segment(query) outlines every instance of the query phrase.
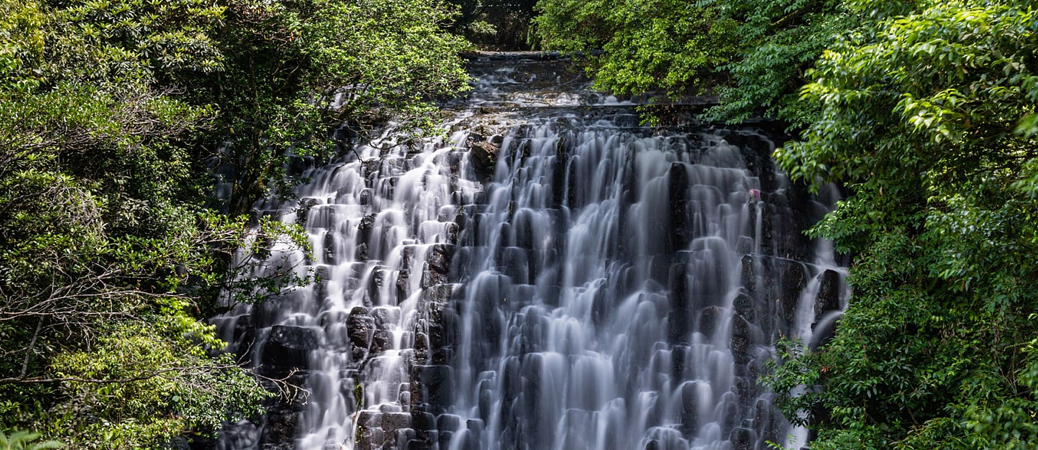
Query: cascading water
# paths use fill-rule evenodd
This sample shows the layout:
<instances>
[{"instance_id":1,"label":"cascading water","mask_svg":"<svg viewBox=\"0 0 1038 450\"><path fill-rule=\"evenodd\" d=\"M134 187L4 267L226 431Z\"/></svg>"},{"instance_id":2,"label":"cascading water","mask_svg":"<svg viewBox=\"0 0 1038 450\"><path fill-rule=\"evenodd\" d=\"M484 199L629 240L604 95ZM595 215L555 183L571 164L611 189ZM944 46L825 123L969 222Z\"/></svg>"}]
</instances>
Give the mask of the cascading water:
<instances>
[{"instance_id":1,"label":"cascading water","mask_svg":"<svg viewBox=\"0 0 1038 450\"><path fill-rule=\"evenodd\" d=\"M805 431L789 427L757 380L781 335L799 336L816 346L828 333L849 295L829 245L805 239L800 231L823 214L831 200L817 202L786 182L768 159L774 144L758 129L720 129L694 124L652 128L640 126L632 103L590 93L582 77L567 75L559 61L503 59L473 61L476 86L470 98L451 104L450 139L426 139L419 145L396 142L392 133L356 149L338 162L309 172L312 182L298 189L299 204L261 206L288 221L303 220L314 250L311 260L284 251L271 257L300 262L320 275L320 282L256 307L242 306L215 320L234 349L271 377L288 376L311 394L304 399L281 398L262 423L229 425L221 434L220 448L521 450L766 449L768 441L792 445L805 443Z\"/></svg>"}]
</instances>

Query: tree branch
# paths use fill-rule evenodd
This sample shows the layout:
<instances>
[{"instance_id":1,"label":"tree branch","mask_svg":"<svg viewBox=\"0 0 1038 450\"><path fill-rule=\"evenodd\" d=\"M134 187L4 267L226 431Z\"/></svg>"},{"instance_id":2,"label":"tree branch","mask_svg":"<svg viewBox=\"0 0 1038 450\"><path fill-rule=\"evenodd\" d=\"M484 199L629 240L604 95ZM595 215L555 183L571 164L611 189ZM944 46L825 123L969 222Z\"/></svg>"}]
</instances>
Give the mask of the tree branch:
<instances>
[{"instance_id":1,"label":"tree branch","mask_svg":"<svg viewBox=\"0 0 1038 450\"><path fill-rule=\"evenodd\" d=\"M34 347L39 335L43 323L43 319L41 316L37 321L37 325L32 338L26 351L26 353L20 373L19 377L24 378L27 373L29 364L31 361L31 357Z\"/></svg>"}]
</instances>

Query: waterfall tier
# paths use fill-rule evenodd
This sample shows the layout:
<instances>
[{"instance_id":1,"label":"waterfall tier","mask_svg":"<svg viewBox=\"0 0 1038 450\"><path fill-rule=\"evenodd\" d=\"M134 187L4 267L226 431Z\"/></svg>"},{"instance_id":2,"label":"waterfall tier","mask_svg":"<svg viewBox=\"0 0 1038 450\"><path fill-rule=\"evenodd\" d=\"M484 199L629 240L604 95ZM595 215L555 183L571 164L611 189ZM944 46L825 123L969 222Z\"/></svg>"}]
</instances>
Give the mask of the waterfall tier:
<instances>
[{"instance_id":1,"label":"waterfall tier","mask_svg":"<svg viewBox=\"0 0 1038 450\"><path fill-rule=\"evenodd\" d=\"M557 61L485 58L471 63L476 85L469 97L447 104L449 137L412 141L392 132L352 150L335 163L308 171L309 183L297 189L299 202L266 202L259 209L304 224L314 250L310 256L276 250L266 265L296 263L300 271L314 270L320 281L260 305L236 307L232 313L215 319L231 348L270 378L284 378L305 388L309 395L279 398L262 422L229 425L221 434L220 449L658 450L765 450L768 441L793 446L805 443L805 433L788 425L757 380L781 336L796 336L815 346L829 334L847 299L845 276L826 242L808 240L801 232L826 212L836 193L813 197L787 181L770 160L776 136L756 126L724 128L690 122L653 128L640 125L634 103L592 93L586 81Z\"/></svg>"}]
</instances>

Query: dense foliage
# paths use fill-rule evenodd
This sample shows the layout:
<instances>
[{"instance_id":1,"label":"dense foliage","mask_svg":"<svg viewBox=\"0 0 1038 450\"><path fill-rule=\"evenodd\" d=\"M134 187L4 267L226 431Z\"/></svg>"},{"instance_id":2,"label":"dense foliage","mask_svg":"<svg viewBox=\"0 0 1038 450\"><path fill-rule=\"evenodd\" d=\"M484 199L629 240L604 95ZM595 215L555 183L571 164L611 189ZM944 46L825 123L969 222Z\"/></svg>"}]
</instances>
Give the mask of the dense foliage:
<instances>
[{"instance_id":1,"label":"dense foliage","mask_svg":"<svg viewBox=\"0 0 1038 450\"><path fill-rule=\"evenodd\" d=\"M718 6L725 16L738 23L735 33L737 44L736 56L732 57L730 63L719 68L730 78L716 88L723 102L708 114L709 118L733 122L745 120L756 114L764 114L796 126L802 126L815 118L816 110L810 105L799 101L799 89L807 72L820 54L832 44L837 35L854 23L855 16L848 14L847 5L838 0L741 0Z\"/></svg>"},{"instance_id":2,"label":"dense foliage","mask_svg":"<svg viewBox=\"0 0 1038 450\"><path fill-rule=\"evenodd\" d=\"M616 91L721 92L721 104L707 116L735 122L760 114L787 121L796 137L774 156L794 179L813 185L840 182L852 195L810 232L835 241L838 250L853 254L850 280L854 295L832 342L812 353L793 341L783 348L776 372L765 380L777 393L788 417L819 431L812 449L1026 449L1038 443L1038 264L1038 121L1038 11L1026 1L730 0L690 3L541 0L538 27L543 45L564 50L605 50L589 66L600 87ZM688 40L674 29L695 19L703 32ZM672 45L663 32L693 45L691 49ZM654 13L624 21L643 8ZM700 64L685 65L692 50Z\"/></svg>"},{"instance_id":3,"label":"dense foliage","mask_svg":"<svg viewBox=\"0 0 1038 450\"><path fill-rule=\"evenodd\" d=\"M263 256L266 246L278 239L305 246L305 236L278 223L248 217L250 206L262 196L283 193L291 160L325 157L337 149L331 128L346 121L353 129L347 136L363 136L364 129L391 116L419 123L431 100L464 88L466 79L458 52L467 48L463 40L445 31L454 13L436 0L201 1L197 0L1 0L0 11L0 430L32 429L77 448L155 448L192 433L209 433L223 421L253 414L266 392L227 355L212 356L222 345L204 319L217 311L220 292L236 291L233 301L253 301L306 281L290 275L254 280L237 276L251 257ZM229 196L216 198L216 184L230 186Z\"/></svg>"},{"instance_id":4,"label":"dense foliage","mask_svg":"<svg viewBox=\"0 0 1038 450\"><path fill-rule=\"evenodd\" d=\"M541 0L536 7L540 13L534 23L539 42L544 48L582 54L598 88L620 94L661 94L673 100L687 94L718 94L724 102L708 113L707 118L737 122L762 113L798 125L806 124L814 111L798 100L798 90L806 72L821 53L852 21L843 3L836 0L738 0L691 2L670 0L628 1L603 0L588 2L568 0Z\"/></svg>"},{"instance_id":5,"label":"dense foliage","mask_svg":"<svg viewBox=\"0 0 1038 450\"><path fill-rule=\"evenodd\" d=\"M534 15L534 7L538 0L449 0L458 7L459 16L454 23L454 30L464 36L481 50L500 51L517 51L530 49L530 23Z\"/></svg>"},{"instance_id":6,"label":"dense foliage","mask_svg":"<svg viewBox=\"0 0 1038 450\"><path fill-rule=\"evenodd\" d=\"M855 194L813 231L860 255L852 273L855 298L832 345L813 356L809 371L780 370L778 377L801 377L798 381L823 388L795 401L830 413L816 419L824 432L814 448L1031 448L1038 439L1038 349L1034 348L1038 331L1038 264L1038 205L1033 167L1038 163L1038 143L1035 139L1035 106L1038 101L1038 11L1010 4L932 2L906 11L899 3L854 5L883 19L848 36L820 59L803 97L822 111L800 140L777 153L779 160L794 176L804 180L835 180L845 182Z\"/></svg>"},{"instance_id":7,"label":"dense foliage","mask_svg":"<svg viewBox=\"0 0 1038 450\"><path fill-rule=\"evenodd\" d=\"M536 8L539 14L534 20L534 27L544 48L593 55L600 49L604 52L601 56L586 58L598 88L621 94L639 94L650 91L660 90L667 94L679 94L711 77L716 67L727 63L734 49L729 43L734 35L735 22L719 13L718 8L696 8L693 3L680 0L653 0L633 2L618 0L554 0L538 2Z\"/></svg>"},{"instance_id":8,"label":"dense foliage","mask_svg":"<svg viewBox=\"0 0 1038 450\"><path fill-rule=\"evenodd\" d=\"M537 38L543 48L583 54L598 88L620 94L654 93L676 98L686 94L719 94L725 101L708 115L712 118L736 122L762 112L795 124L803 124L812 112L796 99L806 71L820 54L851 21L842 2L835 0L734 0L699 2L668 0L630 1L599 0L590 2L569 0L541 0L536 7L540 14L534 21Z\"/></svg>"}]
</instances>

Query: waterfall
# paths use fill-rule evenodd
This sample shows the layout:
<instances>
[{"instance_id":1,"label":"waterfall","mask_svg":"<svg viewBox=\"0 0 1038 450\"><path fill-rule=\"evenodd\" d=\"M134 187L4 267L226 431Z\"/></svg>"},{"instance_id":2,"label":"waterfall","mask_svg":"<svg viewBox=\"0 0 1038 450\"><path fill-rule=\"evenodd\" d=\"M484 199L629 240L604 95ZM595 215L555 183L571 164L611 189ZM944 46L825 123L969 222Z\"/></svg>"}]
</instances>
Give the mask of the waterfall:
<instances>
[{"instance_id":1,"label":"waterfall","mask_svg":"<svg viewBox=\"0 0 1038 450\"><path fill-rule=\"evenodd\" d=\"M513 450L767 449L767 442L803 446L807 432L790 427L757 381L781 336L793 336L817 347L827 336L850 295L830 244L805 238L801 232L830 208L835 192L815 198L788 182L770 160L773 134L754 126L723 128L687 121L663 127L641 126L634 103L590 92L587 81L558 61L486 57L471 64L476 83L469 97L446 104L448 136L413 141L392 131L357 147L336 162L307 172L310 182L298 188L299 202L266 201L258 209L288 222L303 222L314 250L309 256L276 247L269 261L295 261L301 274L312 269L320 281L256 306L241 305L214 320L231 349L269 378L281 378L303 387L307 395L279 396L262 422L230 424L222 431L218 448Z\"/></svg>"}]
</instances>

